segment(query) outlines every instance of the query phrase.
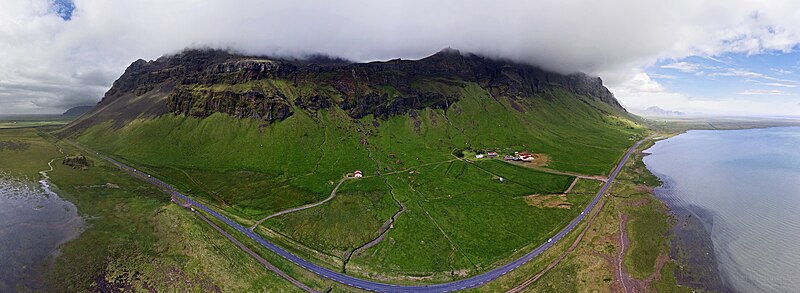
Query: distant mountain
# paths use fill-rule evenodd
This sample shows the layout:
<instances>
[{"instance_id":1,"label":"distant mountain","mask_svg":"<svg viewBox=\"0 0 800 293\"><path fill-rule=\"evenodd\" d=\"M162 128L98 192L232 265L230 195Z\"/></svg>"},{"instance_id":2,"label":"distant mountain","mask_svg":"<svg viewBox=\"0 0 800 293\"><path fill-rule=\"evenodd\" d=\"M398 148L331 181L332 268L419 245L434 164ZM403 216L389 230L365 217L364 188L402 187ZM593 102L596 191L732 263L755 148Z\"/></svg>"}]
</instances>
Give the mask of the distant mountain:
<instances>
[{"instance_id":1,"label":"distant mountain","mask_svg":"<svg viewBox=\"0 0 800 293\"><path fill-rule=\"evenodd\" d=\"M641 114L644 116L682 116L686 114L684 112L668 110L663 109L657 106L651 106L644 110Z\"/></svg>"},{"instance_id":2,"label":"distant mountain","mask_svg":"<svg viewBox=\"0 0 800 293\"><path fill-rule=\"evenodd\" d=\"M91 110L94 106L78 106L69 109L62 114L62 116L71 117L78 117Z\"/></svg>"}]
</instances>

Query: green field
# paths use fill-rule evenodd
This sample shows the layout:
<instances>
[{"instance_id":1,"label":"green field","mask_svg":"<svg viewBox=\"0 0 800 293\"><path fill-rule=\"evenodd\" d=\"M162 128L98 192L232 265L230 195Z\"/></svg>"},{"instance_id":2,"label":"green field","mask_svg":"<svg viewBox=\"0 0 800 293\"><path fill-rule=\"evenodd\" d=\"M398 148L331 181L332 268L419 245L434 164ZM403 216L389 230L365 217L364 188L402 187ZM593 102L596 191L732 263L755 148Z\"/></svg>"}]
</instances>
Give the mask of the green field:
<instances>
[{"instance_id":1,"label":"green field","mask_svg":"<svg viewBox=\"0 0 800 293\"><path fill-rule=\"evenodd\" d=\"M548 174L494 160L474 162L454 161L453 152L493 150L506 154L525 150L549 156L548 168L590 175L607 174L630 144L644 135L645 130L605 103L556 88L542 96L524 99L494 97L475 83L457 87L451 83L427 81L416 85L463 96L446 111L430 108L384 119L368 116L355 120L337 107L310 112L297 108L294 115L284 121L266 124L253 119L236 119L218 113L203 119L172 115L151 119L139 119L118 129L110 123L100 124L81 132L74 140L145 170L214 207L247 226L274 212L326 199L341 177L360 168L368 178L344 183L336 199L318 207L270 219L255 231L291 250L331 268L358 275L407 281L406 277L423 276L437 280L460 278L487 270L540 243L571 220L590 196L569 197L570 209L533 207L522 199L529 194L561 194L575 177ZM352 252L383 233L382 227L403 205L405 209L380 243L348 259ZM262 81L278 87L290 97L309 88L280 81ZM599 186L589 186L581 180L578 185L588 194Z\"/></svg>"},{"instance_id":2,"label":"green field","mask_svg":"<svg viewBox=\"0 0 800 293\"><path fill-rule=\"evenodd\" d=\"M385 241L367 251L363 257L353 259L355 265L367 271L378 271L388 275L432 275L437 272L457 273L456 277L471 275L495 266L516 251L532 244L538 244L543 242L581 211L577 208L584 205L589 197L581 196L569 198L577 207L571 210L533 207L526 204L522 197L536 193L546 194L563 192L573 179L567 176L538 173L497 161L485 161L475 165L457 161L449 163L422 168L420 174L400 176L387 180L396 198L407 206L408 210L399 219ZM497 180L497 175L510 179L504 182Z\"/></svg>"},{"instance_id":3,"label":"green field","mask_svg":"<svg viewBox=\"0 0 800 293\"><path fill-rule=\"evenodd\" d=\"M64 126L76 117L68 117L60 115L35 115L0 115L0 129L21 128L48 126Z\"/></svg>"},{"instance_id":4,"label":"green field","mask_svg":"<svg viewBox=\"0 0 800 293\"><path fill-rule=\"evenodd\" d=\"M669 230L671 226L670 216L664 205L648 190L661 184L647 169L641 160L643 155L636 151L628 161L609 192L603 198L605 203L581 242L554 267L522 292L613 292L620 290L617 277L616 259L611 258L619 253L620 214L628 215L627 229L630 246L626 252L623 264L629 275L643 284L635 292L702 292L678 285L675 275L679 262L667 258L662 267L658 268L656 259L660 255L669 253ZM505 291L516 286L545 269L546 265L554 259L554 255L563 253L573 240L559 242L540 257L491 283L474 291L489 292ZM583 193L584 187L591 189L594 182L581 179L572 191ZM653 143L649 141L641 145L638 150L645 150ZM573 232L569 237L576 237L577 233ZM580 224L576 230L583 229Z\"/></svg>"},{"instance_id":5,"label":"green field","mask_svg":"<svg viewBox=\"0 0 800 293\"><path fill-rule=\"evenodd\" d=\"M93 166L83 171L60 164L60 159L64 157L59 148L66 154L75 154L79 151L66 144L56 142L49 136L35 129L0 129L0 143L10 141L22 141L28 144L27 148L0 150L0 170L17 177L27 177L31 184L38 178L38 171L47 169L47 163L55 158L54 169L49 175L59 195L75 204L86 225L79 237L61 246L59 257L45 269L46 289L51 292L96 291L102 284L107 290L128 288L138 291L154 290L161 291L289 291L297 290L291 284L270 272L203 222L170 201L162 192L107 165L101 160L92 157Z\"/></svg>"}]
</instances>

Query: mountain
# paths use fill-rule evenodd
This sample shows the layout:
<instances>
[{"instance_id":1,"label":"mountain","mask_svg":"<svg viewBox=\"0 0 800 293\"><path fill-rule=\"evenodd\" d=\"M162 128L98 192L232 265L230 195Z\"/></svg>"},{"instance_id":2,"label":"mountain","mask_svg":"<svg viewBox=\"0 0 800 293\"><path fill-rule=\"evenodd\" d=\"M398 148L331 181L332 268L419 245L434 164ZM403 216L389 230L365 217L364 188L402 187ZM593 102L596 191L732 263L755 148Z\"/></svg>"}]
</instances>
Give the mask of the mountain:
<instances>
[{"instance_id":1,"label":"mountain","mask_svg":"<svg viewBox=\"0 0 800 293\"><path fill-rule=\"evenodd\" d=\"M393 60L385 62L351 63L337 59L327 59L306 61L284 60L239 55L217 50L188 50L176 55L163 57L151 62L140 60L134 62L116 82L93 111L69 127L68 131L75 131L104 121L113 120L118 127L138 117L155 117L170 113L201 117L206 117L218 112L241 118L251 118L271 122L284 120L298 111L316 111L323 108L339 107L355 119L371 114L383 118L429 107L445 109L459 100L460 96L425 87L433 80L447 81L453 87L468 82L477 84L493 95L517 99L546 93L551 87L560 87L572 93L586 96L605 103L618 112L626 112L598 78L593 78L583 74L560 75L529 66L494 60L453 50L445 50L427 58L415 61ZM285 88L275 84L269 85L257 84L265 80L283 80L302 86L304 91L294 98L289 98Z\"/></svg>"},{"instance_id":2,"label":"mountain","mask_svg":"<svg viewBox=\"0 0 800 293\"><path fill-rule=\"evenodd\" d=\"M332 159L354 162L329 171L335 174L368 163L386 169L389 160L374 158L381 153L422 160L425 153L435 157L448 156L454 148L491 148L524 146L548 153L552 166L574 171L604 174L630 142L630 137L642 130L598 78L579 73L566 75L546 71L533 66L492 59L448 49L419 60L392 60L384 62L354 63L339 59L318 57L305 60L292 60L242 55L220 50L189 50L152 61L138 60L132 63L93 109L61 130L59 136L72 136L94 147L150 163L175 163L181 165L197 160L193 165L213 168L242 168L291 177L309 171L306 167L290 168L281 165L332 155L315 143L323 143L339 152L344 148L350 150ZM417 144L401 153L394 140ZM268 158L259 161L252 156Z\"/></svg>"},{"instance_id":3,"label":"mountain","mask_svg":"<svg viewBox=\"0 0 800 293\"><path fill-rule=\"evenodd\" d=\"M365 177L342 184L336 199L314 208L266 220L254 231L289 250L322 265L368 278L433 276L431 281L443 281L485 271L534 243L543 243L579 213L591 196L575 196L568 200L573 209L532 206L526 199L533 194L560 194L575 182L571 176L541 172L499 160L466 161L478 153L492 151L505 155L526 151L534 153L539 165L562 171L593 175L607 174L632 144L648 131L623 109L599 78L579 74L564 75L521 64L447 50L423 59L360 63L325 57L291 60L242 55L216 50L190 50L152 61L136 60L122 75L95 108L56 133L145 171L175 186L232 219L248 226L278 211L321 201L331 194L344 175L360 170ZM581 180L575 188L589 193L599 187L596 182ZM386 222L398 216L397 223Z\"/></svg>"},{"instance_id":4,"label":"mountain","mask_svg":"<svg viewBox=\"0 0 800 293\"><path fill-rule=\"evenodd\" d=\"M69 109L62 114L62 116L71 117L78 117L91 110L94 106L78 106Z\"/></svg>"},{"instance_id":5,"label":"mountain","mask_svg":"<svg viewBox=\"0 0 800 293\"><path fill-rule=\"evenodd\" d=\"M654 116L658 117L669 116L681 116L685 115L685 113L678 111L666 110L661 108L657 106L651 106L644 110L641 114L644 116Z\"/></svg>"}]
</instances>

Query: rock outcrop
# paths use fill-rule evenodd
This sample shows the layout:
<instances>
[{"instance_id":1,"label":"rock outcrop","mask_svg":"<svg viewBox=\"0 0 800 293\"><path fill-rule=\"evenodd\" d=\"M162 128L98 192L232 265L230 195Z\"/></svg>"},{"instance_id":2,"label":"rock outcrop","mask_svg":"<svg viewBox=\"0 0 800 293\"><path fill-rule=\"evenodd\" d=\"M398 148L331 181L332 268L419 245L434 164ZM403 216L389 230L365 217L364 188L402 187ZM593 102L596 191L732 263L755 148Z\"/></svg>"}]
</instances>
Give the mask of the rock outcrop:
<instances>
[{"instance_id":1,"label":"rock outcrop","mask_svg":"<svg viewBox=\"0 0 800 293\"><path fill-rule=\"evenodd\" d=\"M298 111L312 112L337 106L355 119L370 115L383 118L425 108L447 109L460 98L457 90L443 90L441 86L429 86L434 83L454 88L462 87L469 83L478 84L493 95L519 99L536 98L557 86L574 94L599 100L621 111L626 112L598 77L590 77L582 73L566 75L546 71L536 67L492 59L448 49L421 60L392 60L384 62L352 63L343 60L320 57L304 60L284 60L234 54L226 51L205 49L187 51L152 61L138 60L132 63L92 111L68 127L77 129L109 120L120 126L136 118L163 115L169 113L203 117L219 112L242 118L249 118L272 122L286 119Z\"/></svg>"},{"instance_id":2,"label":"rock outcrop","mask_svg":"<svg viewBox=\"0 0 800 293\"><path fill-rule=\"evenodd\" d=\"M62 161L62 164L72 167L74 169L86 170L92 165L90 161L83 155L81 154L77 154L77 155L65 157Z\"/></svg>"}]
</instances>

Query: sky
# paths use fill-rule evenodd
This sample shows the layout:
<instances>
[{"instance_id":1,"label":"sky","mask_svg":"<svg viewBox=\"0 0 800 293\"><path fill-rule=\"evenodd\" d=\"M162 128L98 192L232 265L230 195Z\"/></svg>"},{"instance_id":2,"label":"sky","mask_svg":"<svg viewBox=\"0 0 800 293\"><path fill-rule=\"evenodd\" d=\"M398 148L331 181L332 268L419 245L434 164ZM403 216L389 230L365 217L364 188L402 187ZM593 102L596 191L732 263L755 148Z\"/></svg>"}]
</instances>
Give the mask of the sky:
<instances>
[{"instance_id":1,"label":"sky","mask_svg":"<svg viewBox=\"0 0 800 293\"><path fill-rule=\"evenodd\" d=\"M333 1L205 0L0 0L0 114L25 113L59 113L73 106L95 104L130 63L140 58L149 60L190 47L230 48L244 53L296 58L311 54L327 54L357 61L422 58L449 47L490 57L509 59L562 73L583 72L600 77L622 103L633 112L652 106L692 113L736 115L800 116L800 0L631 0L491 1L458 0L435 1L409 0L402 1L346 0Z\"/></svg>"}]
</instances>

